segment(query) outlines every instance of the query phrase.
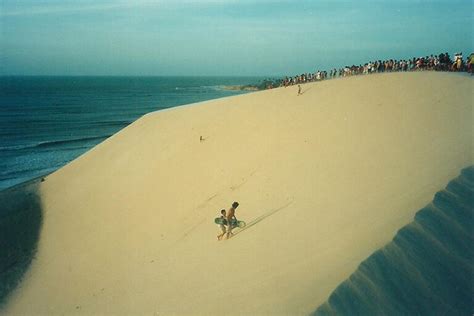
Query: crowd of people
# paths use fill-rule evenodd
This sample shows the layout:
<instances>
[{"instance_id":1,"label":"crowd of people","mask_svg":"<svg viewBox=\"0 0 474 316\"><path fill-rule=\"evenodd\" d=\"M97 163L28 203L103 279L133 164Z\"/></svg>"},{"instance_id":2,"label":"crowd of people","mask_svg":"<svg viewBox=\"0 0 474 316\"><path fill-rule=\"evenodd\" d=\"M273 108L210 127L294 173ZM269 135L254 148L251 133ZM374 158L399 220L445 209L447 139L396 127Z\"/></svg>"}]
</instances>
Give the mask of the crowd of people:
<instances>
[{"instance_id":1,"label":"crowd of people","mask_svg":"<svg viewBox=\"0 0 474 316\"><path fill-rule=\"evenodd\" d=\"M473 74L474 53L471 53L464 61L462 53L456 53L453 60L448 53L441 53L441 54L403 60L380 60L370 61L362 65L353 65L338 69L332 69L328 72L319 70L314 73L306 73L290 77L286 77L277 81L273 84L268 85L267 88L272 88L275 86L287 86L309 82L319 81L327 79L331 79L339 77L345 77L357 75L364 75L376 73L407 71L423 71L427 70L436 71L443 71L466 72Z\"/></svg>"}]
</instances>

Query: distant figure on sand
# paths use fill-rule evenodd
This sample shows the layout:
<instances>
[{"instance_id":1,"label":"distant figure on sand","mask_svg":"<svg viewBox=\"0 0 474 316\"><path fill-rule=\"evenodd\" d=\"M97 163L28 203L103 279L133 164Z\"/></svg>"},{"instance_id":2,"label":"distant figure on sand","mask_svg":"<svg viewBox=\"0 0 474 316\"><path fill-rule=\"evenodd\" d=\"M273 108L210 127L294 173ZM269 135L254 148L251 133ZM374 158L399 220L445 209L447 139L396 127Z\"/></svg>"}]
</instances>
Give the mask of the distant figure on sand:
<instances>
[{"instance_id":1,"label":"distant figure on sand","mask_svg":"<svg viewBox=\"0 0 474 316\"><path fill-rule=\"evenodd\" d=\"M471 53L469 57L468 56L467 66L468 64L467 68L468 66L468 72L472 75L474 71L473 72L474 57L474 53Z\"/></svg>"},{"instance_id":2,"label":"distant figure on sand","mask_svg":"<svg viewBox=\"0 0 474 316\"><path fill-rule=\"evenodd\" d=\"M301 87L302 86L298 85L298 96L301 95Z\"/></svg>"},{"instance_id":3,"label":"distant figure on sand","mask_svg":"<svg viewBox=\"0 0 474 316\"><path fill-rule=\"evenodd\" d=\"M228 239L233 235L232 233L232 229L235 227L232 225L232 221L237 221L236 217L235 216L235 211L239 204L238 202L234 202L232 205L232 207L228 210L226 218L227 220L227 234L226 238Z\"/></svg>"},{"instance_id":4,"label":"distant figure on sand","mask_svg":"<svg viewBox=\"0 0 474 316\"><path fill-rule=\"evenodd\" d=\"M220 218L224 221L223 222L222 224L219 224L220 230L221 228L222 233L217 236L217 239L220 240L225 235L226 231L226 226L225 226L227 222L226 217L226 213L225 209L223 209L221 210L221 214Z\"/></svg>"}]
</instances>

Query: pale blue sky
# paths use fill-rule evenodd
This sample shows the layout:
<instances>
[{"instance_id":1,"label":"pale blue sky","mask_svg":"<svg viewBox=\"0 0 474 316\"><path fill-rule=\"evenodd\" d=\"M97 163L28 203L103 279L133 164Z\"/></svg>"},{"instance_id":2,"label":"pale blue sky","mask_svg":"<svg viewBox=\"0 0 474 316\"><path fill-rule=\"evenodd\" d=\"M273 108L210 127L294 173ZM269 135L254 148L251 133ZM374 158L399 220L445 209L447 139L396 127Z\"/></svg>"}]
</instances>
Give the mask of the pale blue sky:
<instances>
[{"instance_id":1,"label":"pale blue sky","mask_svg":"<svg viewBox=\"0 0 474 316\"><path fill-rule=\"evenodd\" d=\"M5 75L241 75L289 75L385 58L404 58L448 51L450 55L461 50L465 56L473 51L473 0L405 0L401 1L379 0L364 0L350 1L336 0L292 1L276 0L250 1L198 0L179 1L165 0L159 1L125 0L117 1L95 0L28 0L24 1L0 0L0 74Z\"/></svg>"}]
</instances>

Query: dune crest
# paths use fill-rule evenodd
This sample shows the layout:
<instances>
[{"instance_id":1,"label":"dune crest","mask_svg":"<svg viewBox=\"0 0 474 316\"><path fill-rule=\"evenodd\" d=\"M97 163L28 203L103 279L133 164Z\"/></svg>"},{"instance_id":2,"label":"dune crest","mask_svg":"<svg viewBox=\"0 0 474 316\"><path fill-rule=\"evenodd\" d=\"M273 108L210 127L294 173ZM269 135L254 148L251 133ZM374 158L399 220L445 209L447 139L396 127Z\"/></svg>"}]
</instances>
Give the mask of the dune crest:
<instances>
[{"instance_id":1,"label":"dune crest","mask_svg":"<svg viewBox=\"0 0 474 316\"><path fill-rule=\"evenodd\" d=\"M214 315L219 314L309 314L324 302L335 288L355 271L360 262L392 239L399 228L411 221L416 211L426 205L439 190L463 168L473 163L472 99L473 81L469 77L440 73L392 73L302 85L303 95L297 96L297 87L275 89L148 114L47 178L39 187L43 217L36 256L20 285L11 296L5 308L6 314L116 314ZM213 220L222 208L228 208L233 201L239 201L236 216L250 224L230 240L218 242L216 236L219 232Z\"/></svg>"},{"instance_id":2,"label":"dune crest","mask_svg":"<svg viewBox=\"0 0 474 316\"><path fill-rule=\"evenodd\" d=\"M359 266L357 270L332 293L327 302L317 309L313 315L424 315L432 313L450 315L468 315L472 309L472 294L474 286L468 276L474 274L474 251L471 246L474 241L472 228L474 224L474 166L462 170L460 176L449 182L446 189L438 192L431 203L417 213L413 222L399 230L393 241L373 254Z\"/></svg>"}]
</instances>

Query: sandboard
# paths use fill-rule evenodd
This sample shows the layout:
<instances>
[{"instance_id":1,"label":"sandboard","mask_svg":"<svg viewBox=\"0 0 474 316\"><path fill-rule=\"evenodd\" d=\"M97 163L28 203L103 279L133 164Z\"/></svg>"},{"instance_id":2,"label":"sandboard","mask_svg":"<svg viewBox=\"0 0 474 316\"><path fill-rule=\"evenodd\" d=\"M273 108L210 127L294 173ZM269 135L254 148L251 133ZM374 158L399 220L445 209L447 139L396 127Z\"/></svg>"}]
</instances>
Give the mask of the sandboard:
<instances>
[{"instance_id":1,"label":"sandboard","mask_svg":"<svg viewBox=\"0 0 474 316\"><path fill-rule=\"evenodd\" d=\"M233 219L231 222L233 227L237 227L242 228L246 226L246 223L243 221L241 221ZM215 223L221 225L227 225L227 220L220 217L216 218L215 219Z\"/></svg>"}]
</instances>

